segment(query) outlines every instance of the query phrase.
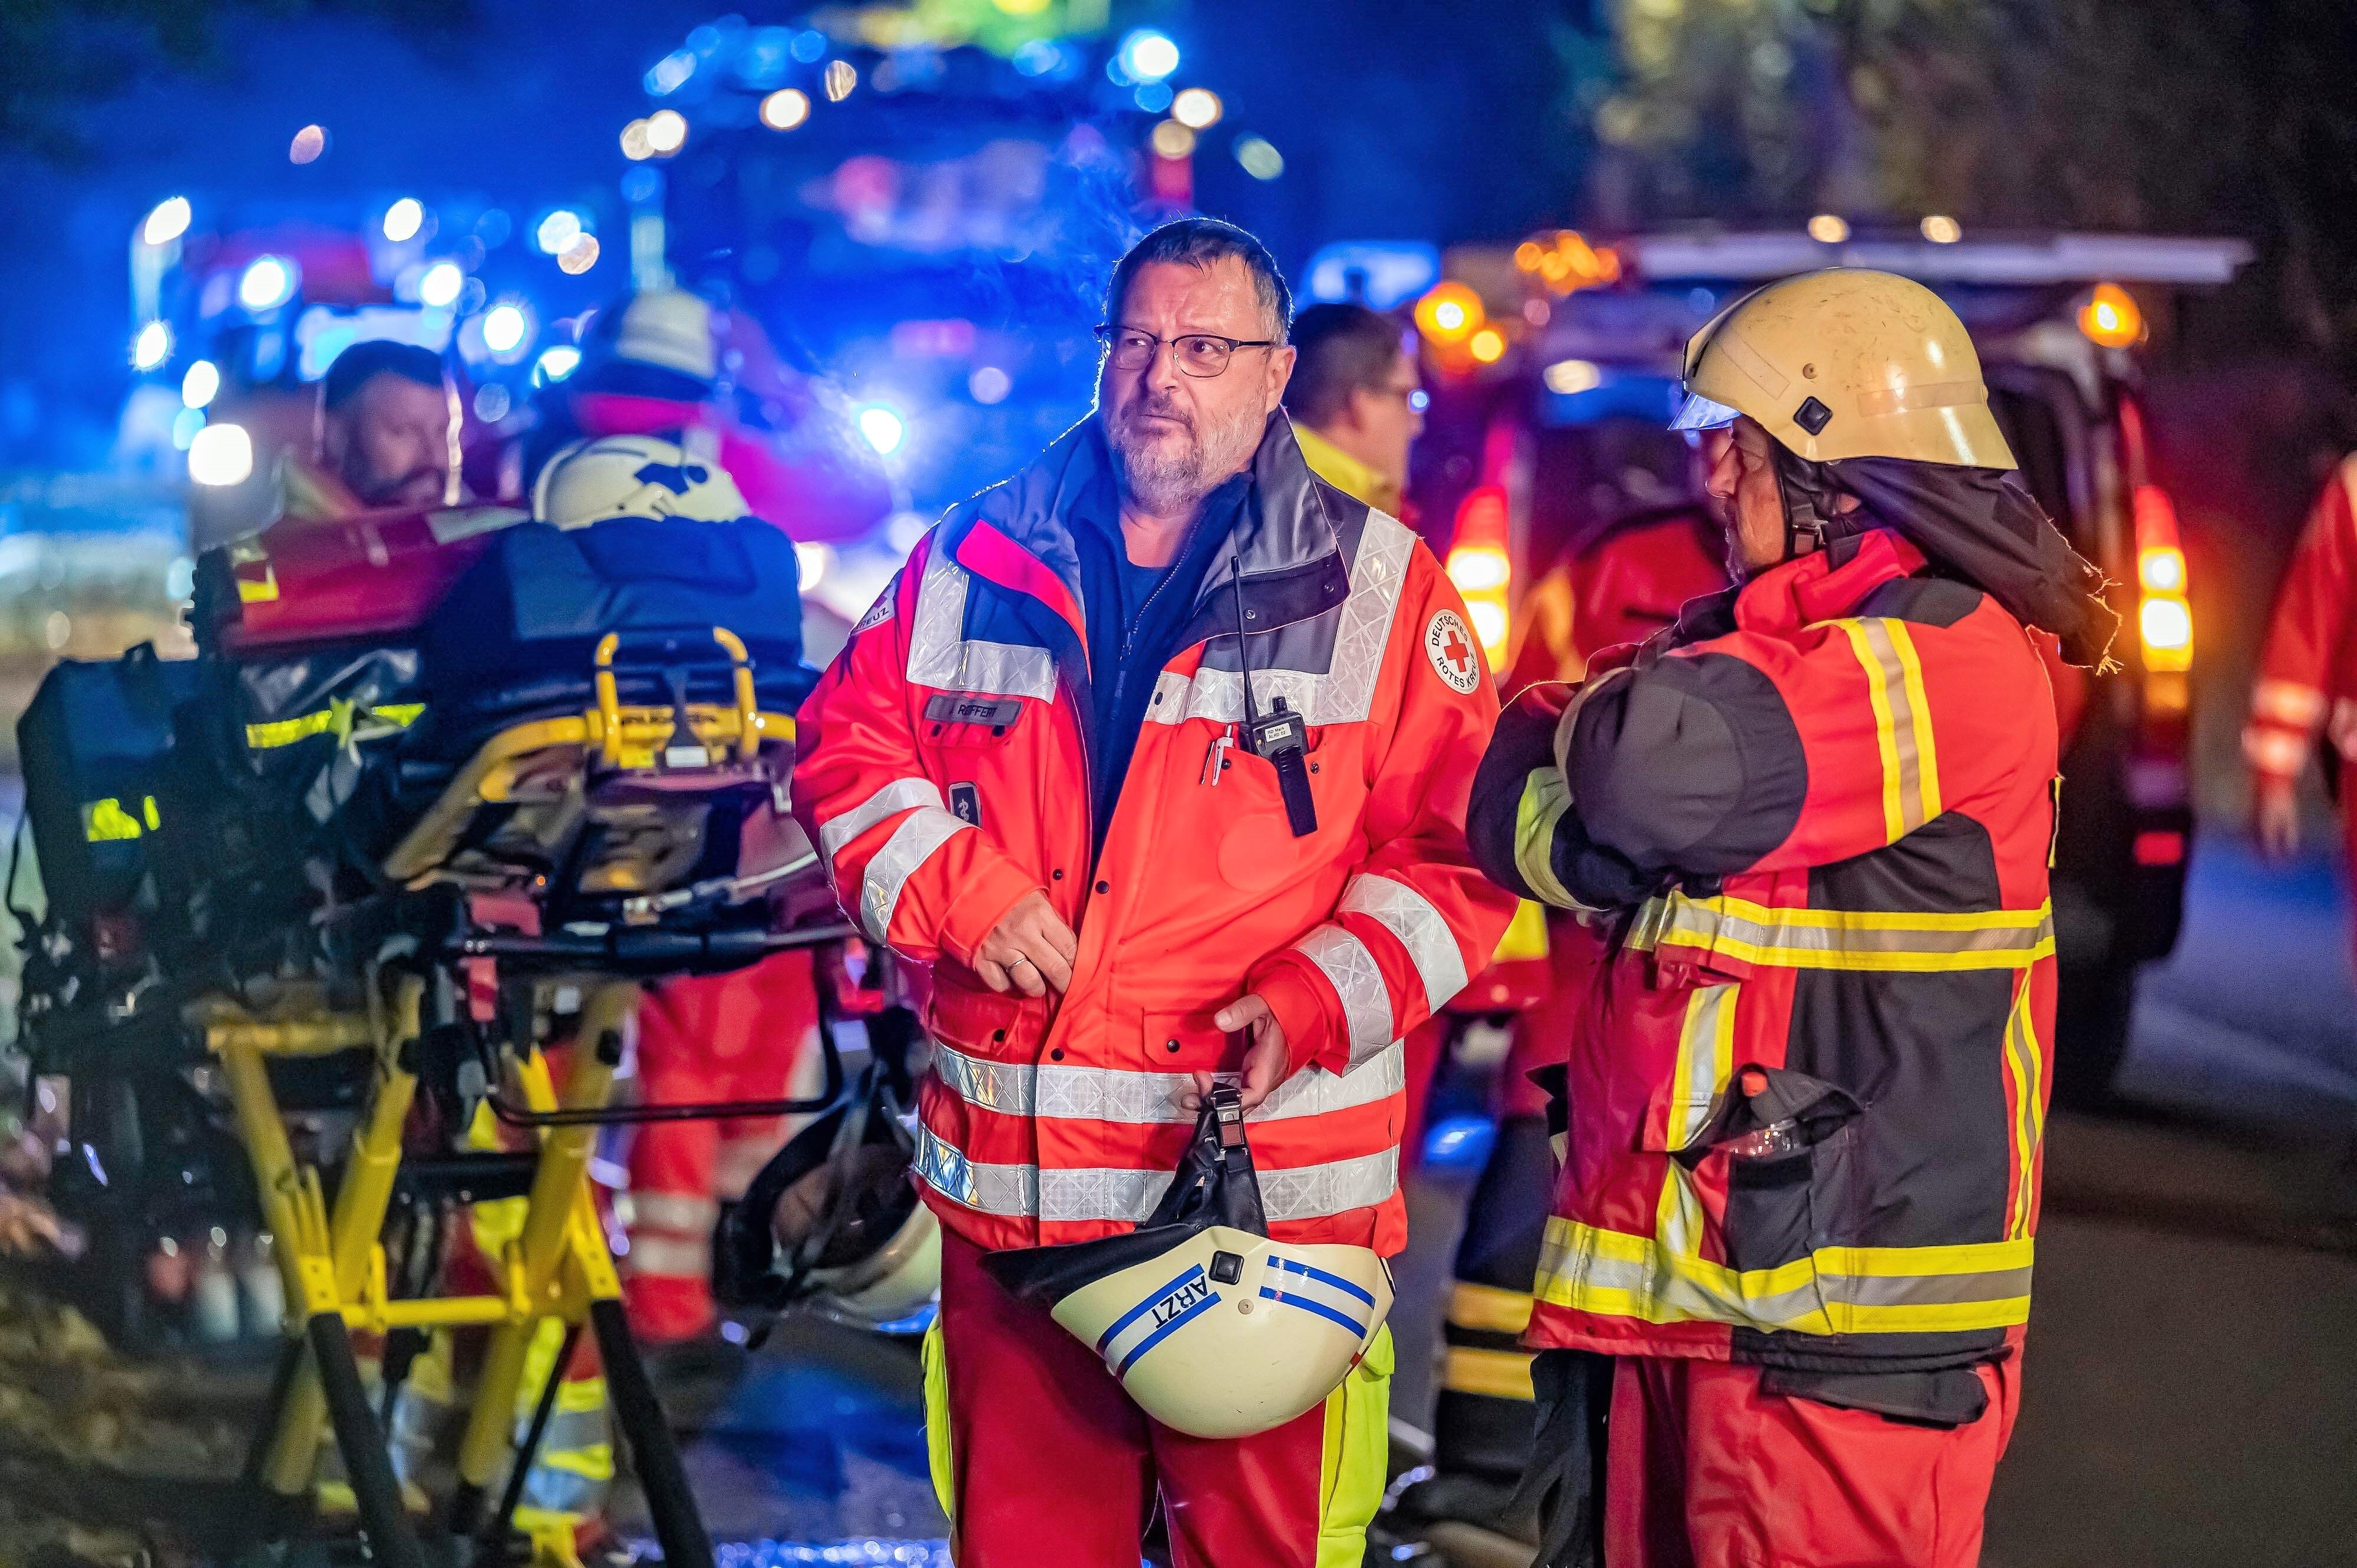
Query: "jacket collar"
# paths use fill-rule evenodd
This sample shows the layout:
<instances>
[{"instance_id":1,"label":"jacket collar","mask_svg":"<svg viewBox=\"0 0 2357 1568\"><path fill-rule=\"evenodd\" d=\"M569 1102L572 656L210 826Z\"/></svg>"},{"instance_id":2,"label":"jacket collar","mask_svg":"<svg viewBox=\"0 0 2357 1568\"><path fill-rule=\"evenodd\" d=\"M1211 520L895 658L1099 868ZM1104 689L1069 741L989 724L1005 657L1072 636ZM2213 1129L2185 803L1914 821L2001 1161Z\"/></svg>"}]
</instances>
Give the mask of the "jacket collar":
<instances>
[{"instance_id":1,"label":"jacket collar","mask_svg":"<svg viewBox=\"0 0 2357 1568\"><path fill-rule=\"evenodd\" d=\"M1251 490L1227 548L1219 551L1205 575L1187 636L1189 642L1233 629L1240 612L1254 634L1277 629L1337 607L1349 596L1351 579L1333 509L1347 502L1318 481L1304 457L1289 421L1281 410L1272 415L1250 470ZM1117 506L1111 460L1098 417L1093 413L1063 435L1031 466L953 510L943 527L943 541L960 564L993 584L1045 606L1085 645L1078 552L1072 532L1077 507L1101 508L1110 517ZM1243 605L1236 607L1240 568Z\"/></svg>"},{"instance_id":2,"label":"jacket collar","mask_svg":"<svg viewBox=\"0 0 2357 1568\"><path fill-rule=\"evenodd\" d=\"M1308 467L1318 477L1344 493L1394 515L1400 513L1402 499L1399 486L1308 426L1296 424L1292 432Z\"/></svg>"},{"instance_id":3,"label":"jacket collar","mask_svg":"<svg viewBox=\"0 0 2357 1568\"><path fill-rule=\"evenodd\" d=\"M1748 582L1735 600L1735 623L1743 629L1784 632L1847 615L1878 586L1921 571L1927 562L1921 553L1889 528L1875 528L1835 540L1828 547L1782 564Z\"/></svg>"}]
</instances>

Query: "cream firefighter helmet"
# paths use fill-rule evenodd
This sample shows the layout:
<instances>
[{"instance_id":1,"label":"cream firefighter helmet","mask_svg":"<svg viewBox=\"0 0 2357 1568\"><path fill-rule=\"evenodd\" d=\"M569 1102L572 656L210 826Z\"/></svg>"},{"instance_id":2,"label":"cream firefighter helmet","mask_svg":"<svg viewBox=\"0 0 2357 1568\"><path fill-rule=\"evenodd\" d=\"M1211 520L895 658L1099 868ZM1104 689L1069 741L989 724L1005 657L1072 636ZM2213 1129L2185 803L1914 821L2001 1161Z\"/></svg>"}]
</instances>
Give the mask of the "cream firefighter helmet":
<instances>
[{"instance_id":1,"label":"cream firefighter helmet","mask_svg":"<svg viewBox=\"0 0 2357 1568\"><path fill-rule=\"evenodd\" d=\"M1863 269L1834 268L1788 278L1757 290L1721 312L1688 341L1683 364L1686 399L1672 428L1717 428L1747 414L1796 456L1817 463L1875 456L1996 469L2018 466L1989 410L1978 357L1965 328L1943 300L1921 284L1890 274Z\"/></svg>"},{"instance_id":2,"label":"cream firefighter helmet","mask_svg":"<svg viewBox=\"0 0 2357 1568\"><path fill-rule=\"evenodd\" d=\"M1202 1438L1242 1437L1270 1430L1313 1410L1340 1385L1380 1333L1394 1300L1388 1268L1372 1249L1352 1245L1281 1243L1267 1237L1235 1089L1215 1089L1178 1175L1154 1215L1135 1231L1090 1241L987 1254L983 1264L1003 1286L1049 1310L1057 1322L1096 1352L1140 1408L1161 1423Z\"/></svg>"},{"instance_id":3,"label":"cream firefighter helmet","mask_svg":"<svg viewBox=\"0 0 2357 1568\"><path fill-rule=\"evenodd\" d=\"M673 443L644 435L613 435L572 443L550 457L533 489L533 518L568 530L611 519L676 517L703 521L732 521L745 517L748 510L732 478L716 464L694 456Z\"/></svg>"},{"instance_id":4,"label":"cream firefighter helmet","mask_svg":"<svg viewBox=\"0 0 2357 1568\"><path fill-rule=\"evenodd\" d=\"M1372 1249L1344 1245L1295 1245L1215 1225L1153 1258L1124 1267L1064 1296L1051 1310L1056 1322L1095 1348L1135 1402L1161 1423L1202 1438L1241 1437L1273 1429L1316 1407L1338 1387L1371 1345L1393 1305L1389 1272Z\"/></svg>"},{"instance_id":5,"label":"cream firefighter helmet","mask_svg":"<svg viewBox=\"0 0 2357 1568\"><path fill-rule=\"evenodd\" d=\"M905 1326L934 1302L940 1283L941 1244L938 1222L919 1197L911 1174L912 1141L881 1069L872 1065L845 1101L798 1133L755 1178L742 1201L726 1206L715 1237L714 1292L723 1305L778 1310L797 1305L855 1326L888 1329Z\"/></svg>"},{"instance_id":6,"label":"cream firefighter helmet","mask_svg":"<svg viewBox=\"0 0 2357 1568\"><path fill-rule=\"evenodd\" d=\"M718 371L712 307L705 299L681 289L666 288L632 293L607 307L592 324L586 347L597 360L634 363L673 371L706 383L715 381Z\"/></svg>"}]
</instances>

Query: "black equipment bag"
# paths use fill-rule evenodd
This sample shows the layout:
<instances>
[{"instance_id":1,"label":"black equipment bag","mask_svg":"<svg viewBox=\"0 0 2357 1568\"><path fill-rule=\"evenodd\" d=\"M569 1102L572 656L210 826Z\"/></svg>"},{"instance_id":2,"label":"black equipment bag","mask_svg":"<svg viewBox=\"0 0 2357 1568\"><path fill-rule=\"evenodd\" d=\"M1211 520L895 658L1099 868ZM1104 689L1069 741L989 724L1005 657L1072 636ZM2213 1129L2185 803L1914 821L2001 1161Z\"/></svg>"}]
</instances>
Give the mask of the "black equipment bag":
<instances>
[{"instance_id":1,"label":"black equipment bag","mask_svg":"<svg viewBox=\"0 0 2357 1568\"><path fill-rule=\"evenodd\" d=\"M175 712L198 695L199 673L196 661L161 660L150 642L109 661L64 660L50 671L17 724L27 806L50 917L76 923L131 908L150 874L169 863L175 847L193 826L185 792L176 783L180 771L175 739Z\"/></svg>"}]
</instances>

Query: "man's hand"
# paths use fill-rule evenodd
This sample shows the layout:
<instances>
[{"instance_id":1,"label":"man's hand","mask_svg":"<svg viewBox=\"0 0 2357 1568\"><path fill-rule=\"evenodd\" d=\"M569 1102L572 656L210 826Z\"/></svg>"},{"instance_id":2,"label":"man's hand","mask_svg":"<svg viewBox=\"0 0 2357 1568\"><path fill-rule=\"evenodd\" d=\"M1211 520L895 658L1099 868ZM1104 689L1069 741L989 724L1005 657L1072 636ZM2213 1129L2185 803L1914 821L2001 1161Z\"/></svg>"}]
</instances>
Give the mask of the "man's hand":
<instances>
[{"instance_id":1,"label":"man's hand","mask_svg":"<svg viewBox=\"0 0 2357 1568\"><path fill-rule=\"evenodd\" d=\"M1287 1078L1291 1060L1283 1030L1265 1001L1254 993L1222 1009L1213 1019L1215 1026L1229 1033L1249 1031L1252 1037L1243 1058L1240 1088L1242 1108L1247 1112L1258 1107ZM1195 1071L1196 1093L1187 1098L1186 1109L1198 1111L1215 1085L1215 1075L1208 1071Z\"/></svg>"},{"instance_id":2,"label":"man's hand","mask_svg":"<svg viewBox=\"0 0 2357 1568\"><path fill-rule=\"evenodd\" d=\"M2262 850L2269 859L2279 862L2288 860L2298 850L2300 836L2299 815L2296 789L2289 784L2263 779L2256 787L2255 800L2255 824Z\"/></svg>"},{"instance_id":3,"label":"man's hand","mask_svg":"<svg viewBox=\"0 0 2357 1568\"><path fill-rule=\"evenodd\" d=\"M1014 990L1032 998L1045 995L1050 987L1060 993L1069 989L1077 946L1077 936L1052 907L1044 892L1035 889L1017 901L975 950L974 969L992 989L1002 993Z\"/></svg>"}]
</instances>

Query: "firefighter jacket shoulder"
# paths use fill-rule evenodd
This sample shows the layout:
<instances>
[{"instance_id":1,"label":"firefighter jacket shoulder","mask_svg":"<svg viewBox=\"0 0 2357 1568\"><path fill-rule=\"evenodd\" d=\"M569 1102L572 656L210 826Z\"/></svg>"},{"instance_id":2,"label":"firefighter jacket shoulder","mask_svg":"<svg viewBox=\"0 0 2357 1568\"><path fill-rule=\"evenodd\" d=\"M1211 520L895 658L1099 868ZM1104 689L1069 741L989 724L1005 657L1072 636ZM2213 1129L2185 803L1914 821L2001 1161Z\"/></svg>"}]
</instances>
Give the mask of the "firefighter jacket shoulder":
<instances>
[{"instance_id":1,"label":"firefighter jacket shoulder","mask_svg":"<svg viewBox=\"0 0 2357 1568\"><path fill-rule=\"evenodd\" d=\"M794 802L846 906L870 937L934 969L926 1023L939 1048L920 1096L920 1175L946 1225L985 1248L1066 1242L1120 1233L1153 1210L1190 1135L1192 1072L1236 1070L1243 1044L1213 1026L1213 1014L1249 990L1264 994L1284 1025L1295 1071L1253 1117L1250 1136L1275 1236L1399 1248L1405 1236L1397 1175L1405 1070L1399 1039L1459 989L1497 944L1512 903L1472 865L1463 837L1464 807L1497 707L1459 600L1429 553L1397 521L1313 478L1281 414L1271 421L1232 542L1213 559L1176 653L1157 671L1144 725L1096 864L1091 865L1092 691L1085 626L1069 509L1111 478L1094 420L1066 435L1026 472L956 510L918 546L802 709ZM974 950L1015 902L1040 889L1080 937L1071 988L1060 1000L991 993L971 969ZM1288 709L1305 719L1314 832L1293 832L1275 766L1245 745L1241 624L1256 713Z\"/></svg>"},{"instance_id":2,"label":"firefighter jacket shoulder","mask_svg":"<svg viewBox=\"0 0 2357 1568\"><path fill-rule=\"evenodd\" d=\"M1534 1345L1740 1359L1803 1368L1943 1368L1997 1356L2026 1318L2055 990L2048 876L2057 745L2053 704L2031 636L1988 596L1924 572L1923 557L1893 532L1876 529L1759 576L1731 600L1732 630L1662 649L1578 687L1536 688L1506 714L1477 782L1468 831L1484 868L1531 897L1609 913L1618 944L1567 1046L1569 1124L1531 1331Z\"/></svg>"},{"instance_id":3,"label":"firefighter jacket shoulder","mask_svg":"<svg viewBox=\"0 0 2357 1568\"><path fill-rule=\"evenodd\" d=\"M1511 693L1540 682L1581 679L1590 661L1609 648L1641 642L1675 621L1684 603L1727 586L1726 548L1722 532L1698 507L1684 506L1630 515L1593 536L1534 583L1523 602L1517 646L1506 687Z\"/></svg>"},{"instance_id":4,"label":"firefighter jacket shoulder","mask_svg":"<svg viewBox=\"0 0 2357 1568\"><path fill-rule=\"evenodd\" d=\"M2357 455L2341 463L2313 507L2280 589L2263 649L2244 746L2261 783L2287 787L2297 779L2320 731L2325 731L2343 758L2357 760Z\"/></svg>"}]
</instances>

